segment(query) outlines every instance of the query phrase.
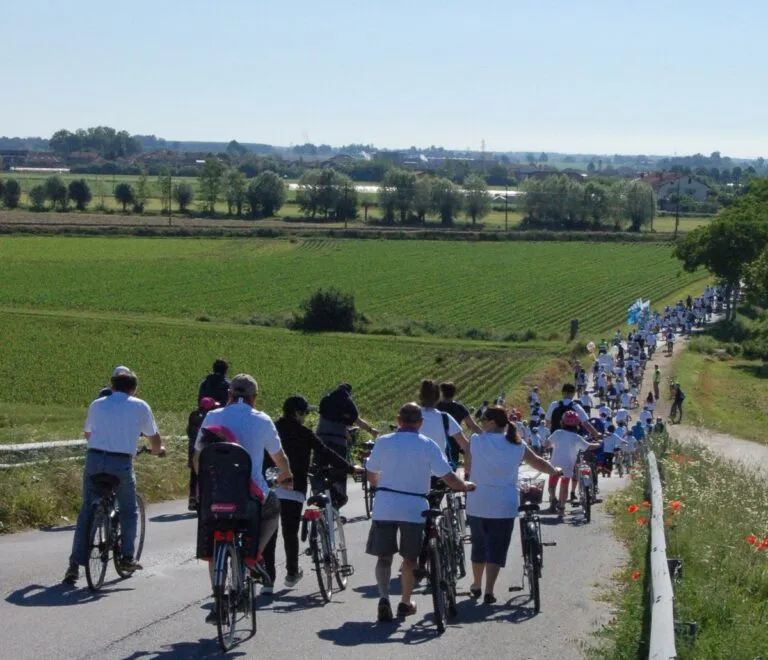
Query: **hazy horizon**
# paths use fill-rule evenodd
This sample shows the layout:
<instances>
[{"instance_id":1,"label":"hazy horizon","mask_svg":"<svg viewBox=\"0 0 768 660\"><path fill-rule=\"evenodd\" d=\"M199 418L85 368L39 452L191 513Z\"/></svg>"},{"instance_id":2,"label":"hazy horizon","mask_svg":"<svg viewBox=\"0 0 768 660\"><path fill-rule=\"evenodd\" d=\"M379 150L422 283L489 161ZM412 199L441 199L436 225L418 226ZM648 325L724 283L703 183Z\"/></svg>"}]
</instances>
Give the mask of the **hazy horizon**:
<instances>
[{"instance_id":1,"label":"hazy horizon","mask_svg":"<svg viewBox=\"0 0 768 660\"><path fill-rule=\"evenodd\" d=\"M717 151L733 158L768 156L768 131L764 130L761 110L768 105L768 73L761 63L762 26L768 23L768 3L735 0L727 5L712 0L630 3L590 0L578 3L556 0L528 3L480 0L468 11L465 3L449 0L436 4L391 0L387 4L329 0L323 4L297 0L289 5L233 0L219 6L196 0L159 3L137 0L129 6L85 0L54 4L41 0L5 4L0 35L8 63L3 72L4 103L0 104L0 135L49 137L55 130L107 125L136 134L153 134L168 140L262 143L285 146L307 142L335 145L361 143L391 149L440 145L448 149L480 151L483 139L488 152L687 155Z\"/></svg>"}]
</instances>

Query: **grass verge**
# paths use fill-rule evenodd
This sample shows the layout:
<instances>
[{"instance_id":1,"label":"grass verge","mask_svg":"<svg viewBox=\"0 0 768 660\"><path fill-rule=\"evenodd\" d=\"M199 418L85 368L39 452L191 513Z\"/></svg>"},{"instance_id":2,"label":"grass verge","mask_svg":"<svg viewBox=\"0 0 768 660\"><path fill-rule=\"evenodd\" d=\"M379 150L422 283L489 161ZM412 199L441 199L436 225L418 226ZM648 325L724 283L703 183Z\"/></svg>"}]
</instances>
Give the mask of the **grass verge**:
<instances>
[{"instance_id":1,"label":"grass verge","mask_svg":"<svg viewBox=\"0 0 768 660\"><path fill-rule=\"evenodd\" d=\"M755 475L697 445L682 445L664 436L652 440L660 464L667 512L667 557L680 557L684 563L684 578L675 585L675 620L698 623L697 639L677 638L677 650L679 659L754 659L768 648L768 547L761 549L761 543L768 535L768 487ZM611 499L609 506L616 517L615 532L629 545L630 565L617 576L620 588L617 604L619 611L612 623L599 634L601 646L590 652L590 657L616 660L648 657L648 629L647 609L650 585L647 563L649 528L639 520L650 515L642 505L647 487L645 476L641 469L628 488ZM628 512L632 504L638 506L637 512ZM681 507L676 510L670 505L678 501Z\"/></svg>"}]
</instances>

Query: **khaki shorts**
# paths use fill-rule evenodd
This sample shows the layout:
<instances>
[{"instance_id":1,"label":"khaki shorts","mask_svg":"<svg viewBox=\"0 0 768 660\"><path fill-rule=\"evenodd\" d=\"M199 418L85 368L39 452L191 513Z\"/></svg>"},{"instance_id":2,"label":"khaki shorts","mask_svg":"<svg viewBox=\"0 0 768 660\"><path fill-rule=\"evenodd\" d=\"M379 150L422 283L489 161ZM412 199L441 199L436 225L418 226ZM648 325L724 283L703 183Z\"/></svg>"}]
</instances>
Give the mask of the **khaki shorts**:
<instances>
[{"instance_id":1,"label":"khaki shorts","mask_svg":"<svg viewBox=\"0 0 768 660\"><path fill-rule=\"evenodd\" d=\"M421 553L425 530L425 523L419 523L388 521L373 521L369 533L366 549L366 553L375 556L392 556L397 552L406 559L416 561ZM399 532L399 546L398 543L398 530Z\"/></svg>"}]
</instances>

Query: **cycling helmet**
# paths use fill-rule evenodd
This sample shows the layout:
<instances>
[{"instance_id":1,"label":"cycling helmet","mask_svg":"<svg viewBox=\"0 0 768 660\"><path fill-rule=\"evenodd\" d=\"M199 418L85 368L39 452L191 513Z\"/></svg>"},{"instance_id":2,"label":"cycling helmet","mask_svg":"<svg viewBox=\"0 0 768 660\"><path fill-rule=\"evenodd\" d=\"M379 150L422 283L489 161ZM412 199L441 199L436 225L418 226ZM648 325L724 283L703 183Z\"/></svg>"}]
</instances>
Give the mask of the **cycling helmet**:
<instances>
[{"instance_id":1,"label":"cycling helmet","mask_svg":"<svg viewBox=\"0 0 768 660\"><path fill-rule=\"evenodd\" d=\"M578 427L580 424L580 420L578 415L575 411L569 410L563 414L561 421L561 425L564 427Z\"/></svg>"},{"instance_id":2,"label":"cycling helmet","mask_svg":"<svg viewBox=\"0 0 768 660\"><path fill-rule=\"evenodd\" d=\"M199 406L202 410L207 411L220 407L220 404L211 397L204 397L200 399Z\"/></svg>"}]
</instances>

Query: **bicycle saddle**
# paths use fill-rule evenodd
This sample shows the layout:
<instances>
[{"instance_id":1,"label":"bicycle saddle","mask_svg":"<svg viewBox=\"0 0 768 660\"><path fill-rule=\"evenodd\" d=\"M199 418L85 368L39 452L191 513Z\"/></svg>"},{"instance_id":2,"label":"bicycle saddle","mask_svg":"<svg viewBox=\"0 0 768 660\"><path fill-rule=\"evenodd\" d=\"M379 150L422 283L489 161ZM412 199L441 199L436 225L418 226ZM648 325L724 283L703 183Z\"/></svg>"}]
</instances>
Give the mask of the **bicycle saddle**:
<instances>
[{"instance_id":1,"label":"bicycle saddle","mask_svg":"<svg viewBox=\"0 0 768 660\"><path fill-rule=\"evenodd\" d=\"M98 490L104 492L109 492L115 489L115 487L120 483L120 479L114 475L106 473L98 473L90 476L91 484Z\"/></svg>"},{"instance_id":2,"label":"bicycle saddle","mask_svg":"<svg viewBox=\"0 0 768 660\"><path fill-rule=\"evenodd\" d=\"M307 502L307 506L315 506L319 508L324 508L328 502L328 497L323 493L319 493L308 498Z\"/></svg>"}]
</instances>

